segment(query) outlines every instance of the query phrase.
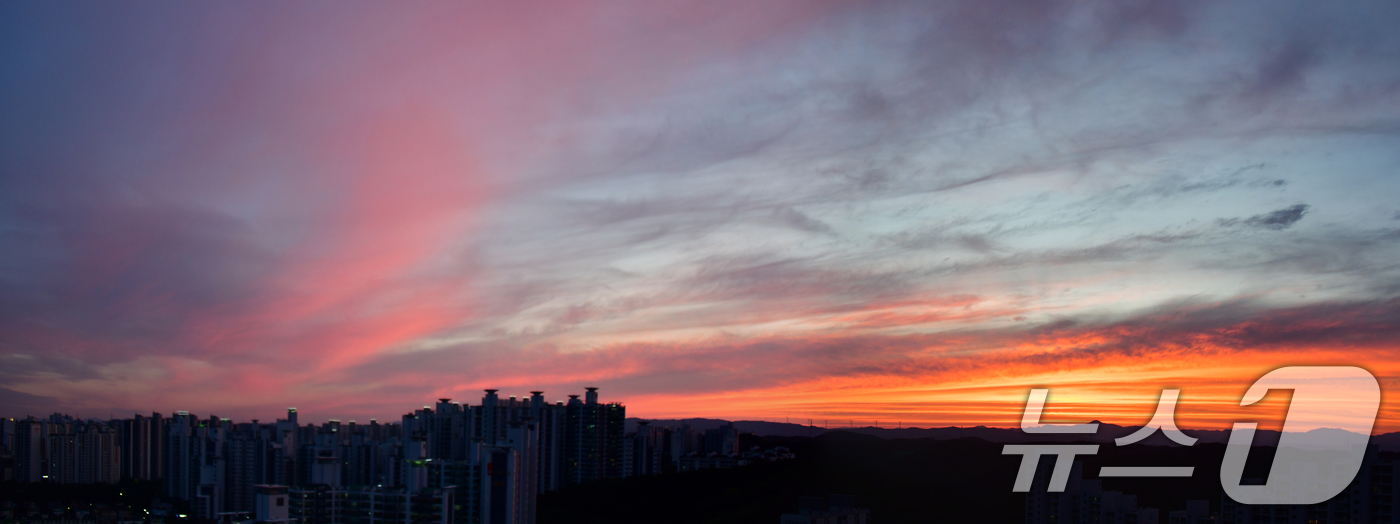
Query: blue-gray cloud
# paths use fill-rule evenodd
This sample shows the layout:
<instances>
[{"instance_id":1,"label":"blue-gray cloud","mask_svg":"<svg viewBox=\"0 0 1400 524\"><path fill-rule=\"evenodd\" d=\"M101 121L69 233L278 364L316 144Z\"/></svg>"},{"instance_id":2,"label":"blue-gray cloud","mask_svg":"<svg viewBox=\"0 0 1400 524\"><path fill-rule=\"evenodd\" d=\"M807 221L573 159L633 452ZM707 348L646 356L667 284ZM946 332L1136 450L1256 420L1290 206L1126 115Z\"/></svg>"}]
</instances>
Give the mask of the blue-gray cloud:
<instances>
[{"instance_id":1,"label":"blue-gray cloud","mask_svg":"<svg viewBox=\"0 0 1400 524\"><path fill-rule=\"evenodd\" d=\"M1302 219L1308 211L1309 206L1305 204L1298 204L1287 208L1281 209L1262 215L1256 215L1244 221L1244 224L1265 229L1278 230L1287 229Z\"/></svg>"}]
</instances>

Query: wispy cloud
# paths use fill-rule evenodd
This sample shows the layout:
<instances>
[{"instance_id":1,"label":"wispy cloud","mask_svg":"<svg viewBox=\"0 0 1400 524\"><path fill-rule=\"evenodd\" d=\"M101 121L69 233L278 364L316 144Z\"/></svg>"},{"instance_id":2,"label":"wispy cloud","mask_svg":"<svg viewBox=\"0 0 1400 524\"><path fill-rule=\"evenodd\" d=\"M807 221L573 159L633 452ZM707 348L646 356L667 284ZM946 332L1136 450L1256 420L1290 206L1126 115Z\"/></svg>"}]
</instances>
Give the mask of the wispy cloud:
<instances>
[{"instance_id":1,"label":"wispy cloud","mask_svg":"<svg viewBox=\"0 0 1400 524\"><path fill-rule=\"evenodd\" d=\"M1386 2L969 2L569 3L543 10L511 4L326 9L309 3L234 10L213 6L154 11L116 4L82 12L55 5L6 5L0 21L0 224L0 406L105 411L109 408L218 410L226 416L257 416L292 403L311 413L390 416L427 399L491 386L550 389L600 384L644 414L778 416L750 397L774 396L774 406L850 416L853 409L817 407L844 398L861 409L908 412L910 403L937 401L995 421L1010 390L1033 382L1077 384L1121 392L1137 383L1192 380L1217 398L1262 365L1310 360L1374 364L1383 376L1400 282L1395 170L1400 132L1400 8Z\"/></svg>"}]
</instances>

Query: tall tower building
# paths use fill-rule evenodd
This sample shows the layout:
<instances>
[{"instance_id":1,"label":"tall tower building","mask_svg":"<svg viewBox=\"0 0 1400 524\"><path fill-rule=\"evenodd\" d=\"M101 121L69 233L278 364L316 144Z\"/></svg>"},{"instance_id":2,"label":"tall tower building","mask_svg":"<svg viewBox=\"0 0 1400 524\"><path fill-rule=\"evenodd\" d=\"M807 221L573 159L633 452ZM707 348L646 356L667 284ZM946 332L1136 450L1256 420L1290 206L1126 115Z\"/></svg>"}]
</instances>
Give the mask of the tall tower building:
<instances>
[{"instance_id":1,"label":"tall tower building","mask_svg":"<svg viewBox=\"0 0 1400 524\"><path fill-rule=\"evenodd\" d=\"M149 448L147 453L149 465L149 480L159 480L164 478L164 469L165 454L168 432L168 420L158 413L153 412L149 422L150 428Z\"/></svg>"},{"instance_id":2,"label":"tall tower building","mask_svg":"<svg viewBox=\"0 0 1400 524\"><path fill-rule=\"evenodd\" d=\"M480 408L480 428L477 436L486 444L494 446L504 437L497 389L486 389Z\"/></svg>"},{"instance_id":3,"label":"tall tower building","mask_svg":"<svg viewBox=\"0 0 1400 524\"><path fill-rule=\"evenodd\" d=\"M199 482L200 466L198 459L199 447L194 435L193 418L186 412L180 411L171 416L166 442L164 486L166 496L183 500L192 500Z\"/></svg>"},{"instance_id":4,"label":"tall tower building","mask_svg":"<svg viewBox=\"0 0 1400 524\"><path fill-rule=\"evenodd\" d=\"M17 421L15 425L14 444L14 479L20 482L38 482L42 480L44 475L43 469L44 459L42 455L46 422L32 417Z\"/></svg>"},{"instance_id":5,"label":"tall tower building","mask_svg":"<svg viewBox=\"0 0 1400 524\"><path fill-rule=\"evenodd\" d=\"M625 475L626 443L624 439L625 408L621 403L599 404L596 387L589 387L584 401L580 401L577 395L570 395L570 399L564 410L563 447L563 485L583 484L604 478L621 478Z\"/></svg>"}]
</instances>

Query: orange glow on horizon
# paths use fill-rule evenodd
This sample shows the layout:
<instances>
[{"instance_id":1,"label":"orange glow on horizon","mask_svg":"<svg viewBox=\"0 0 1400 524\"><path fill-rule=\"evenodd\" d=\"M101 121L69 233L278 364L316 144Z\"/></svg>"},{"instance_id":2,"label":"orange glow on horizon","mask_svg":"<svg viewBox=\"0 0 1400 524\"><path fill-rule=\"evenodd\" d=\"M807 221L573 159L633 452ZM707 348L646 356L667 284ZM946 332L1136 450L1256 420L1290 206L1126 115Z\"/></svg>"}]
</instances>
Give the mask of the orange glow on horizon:
<instances>
[{"instance_id":1,"label":"orange glow on horizon","mask_svg":"<svg viewBox=\"0 0 1400 524\"><path fill-rule=\"evenodd\" d=\"M1224 359L1216 357L1180 358L1165 363L1153 358L1123 359L1075 369L1039 370L1030 365L1010 365L987 371L982 376L930 377L928 382L899 377L873 377L866 379L821 379L780 387L710 395L648 395L626 399L631 416L658 418L725 418L733 420L793 421L806 424L806 420L830 421L830 426L931 427L963 426L1018 427L1029 388L1050 387L1051 395L1044 421L1055 423L1103 422L1120 425L1142 425L1153 415L1161 389L1177 388L1182 391L1176 410L1176 423L1184 429L1228 430L1234 422L1258 421L1260 429L1279 429L1287 409L1287 392L1275 391L1255 406L1240 407L1240 398L1252 382L1271 370L1288 365L1356 365L1356 350L1316 350L1305 355L1281 355L1265 352L1241 352ZM1373 434L1400 431L1400 410L1385 394L1386 379L1400 374L1400 364L1373 359L1388 366L1365 366L1383 383L1383 400Z\"/></svg>"}]
</instances>

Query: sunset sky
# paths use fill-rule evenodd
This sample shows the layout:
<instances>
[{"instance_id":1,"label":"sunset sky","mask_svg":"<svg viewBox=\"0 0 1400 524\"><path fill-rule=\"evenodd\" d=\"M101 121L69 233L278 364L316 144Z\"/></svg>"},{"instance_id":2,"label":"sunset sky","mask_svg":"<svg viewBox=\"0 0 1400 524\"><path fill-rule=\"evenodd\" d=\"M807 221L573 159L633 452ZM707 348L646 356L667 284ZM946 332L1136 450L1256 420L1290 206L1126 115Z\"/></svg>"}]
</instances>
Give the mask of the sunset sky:
<instances>
[{"instance_id":1,"label":"sunset sky","mask_svg":"<svg viewBox=\"0 0 1400 524\"><path fill-rule=\"evenodd\" d=\"M1146 423L1162 388L1181 388L1180 426L1224 428L1250 411L1235 407L1252 380L1281 365L1333 364L1365 366L1383 385L1381 432L1400 427L1400 215L1400 3L1271 1L809 2L701 2L129 3L8 2L0 6L0 416L64 412L85 417L178 411L269 421L295 405L304 420L390 420L441 397L476 404L484 387L520 396L542 389L551 403L591 385L638 417L706 417L844 425L1015 425L1031 386L1052 388L1047 418Z\"/></svg>"}]
</instances>

